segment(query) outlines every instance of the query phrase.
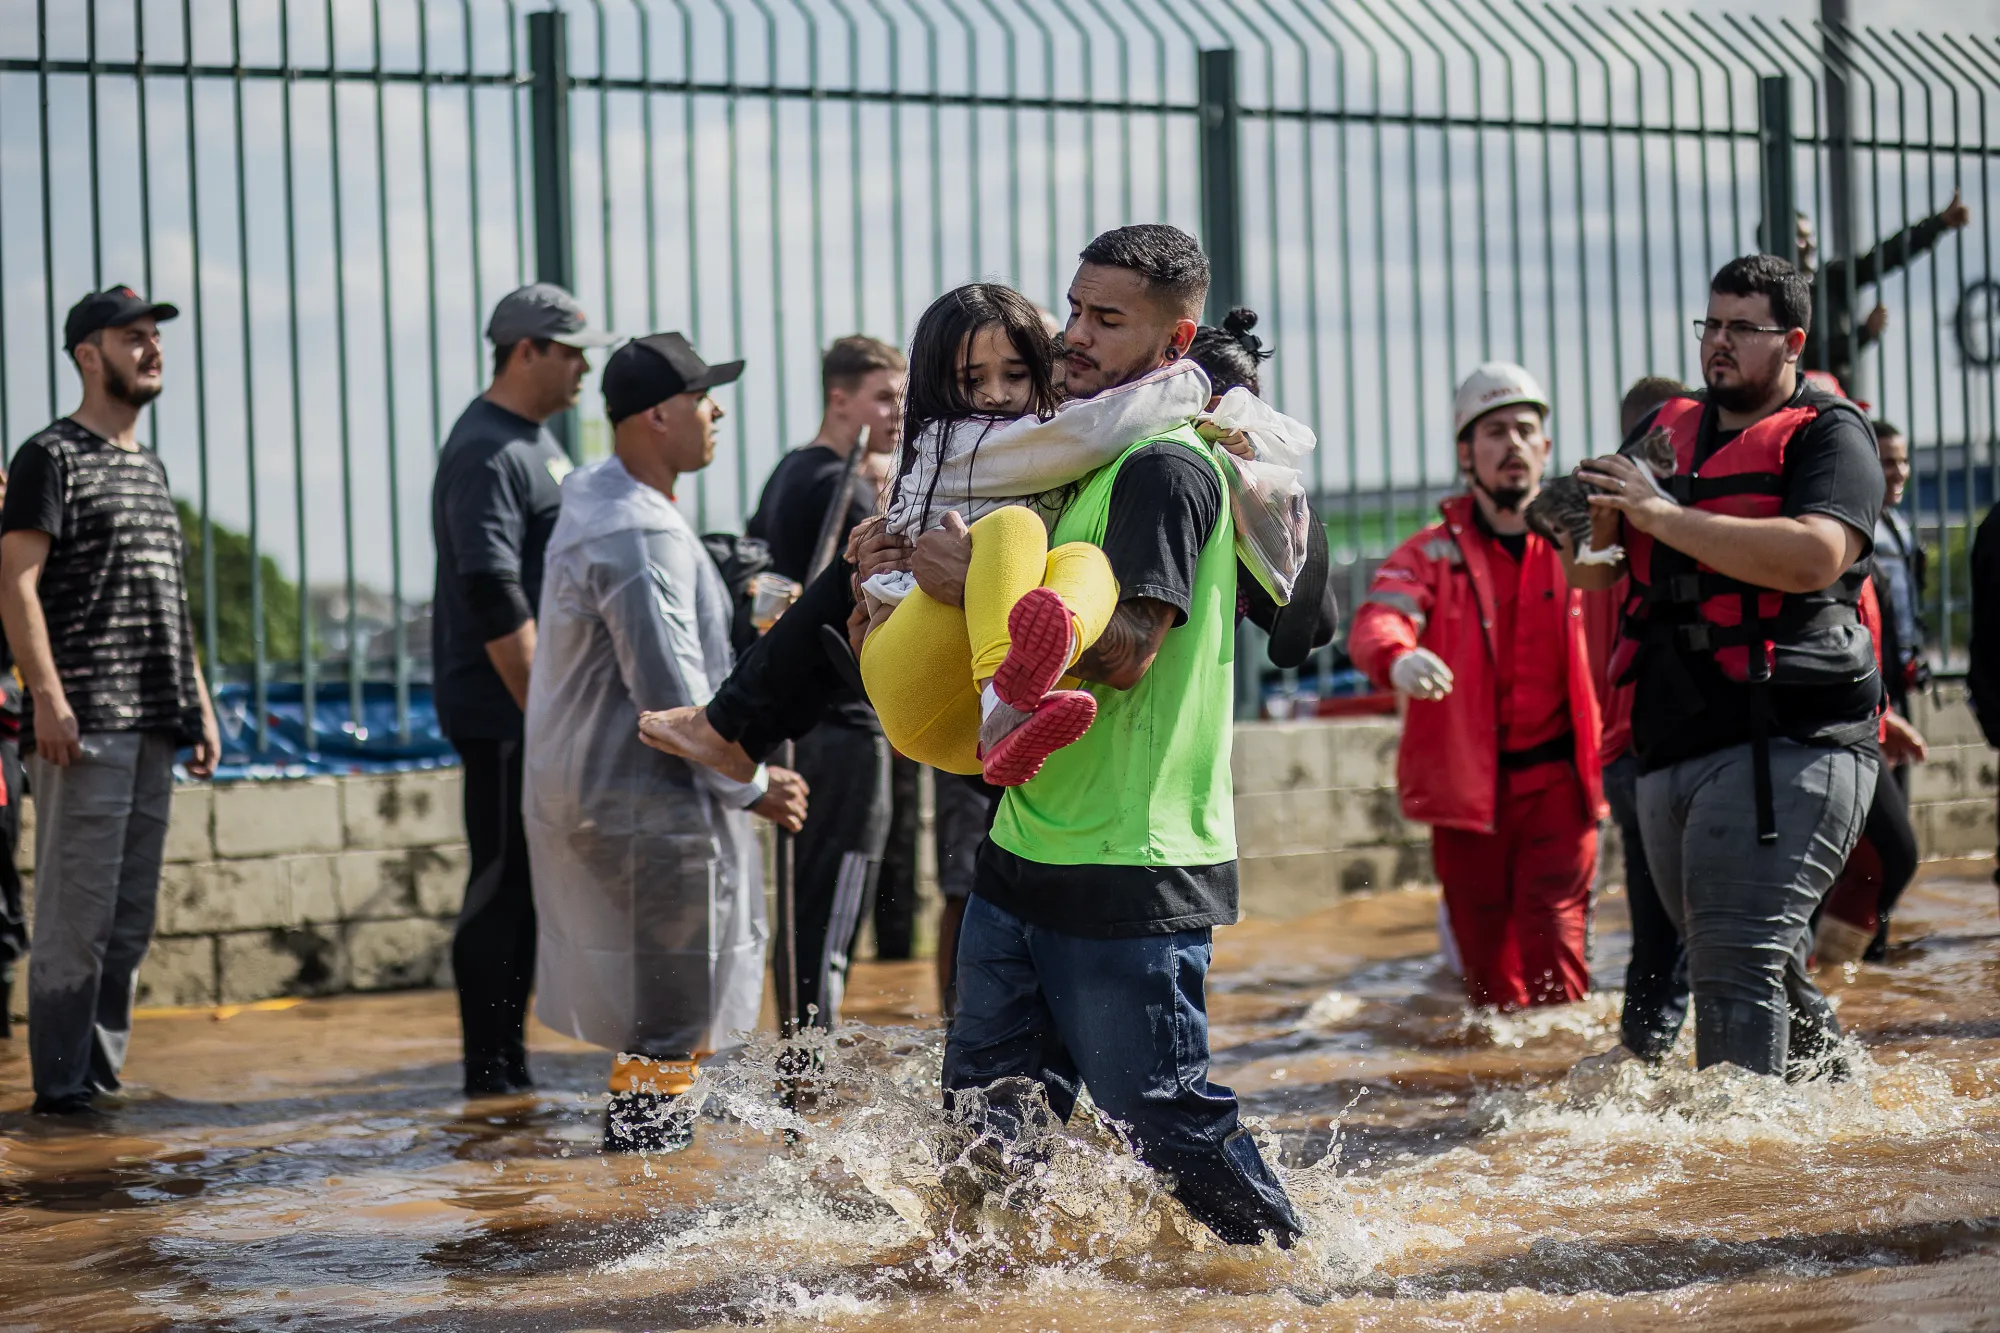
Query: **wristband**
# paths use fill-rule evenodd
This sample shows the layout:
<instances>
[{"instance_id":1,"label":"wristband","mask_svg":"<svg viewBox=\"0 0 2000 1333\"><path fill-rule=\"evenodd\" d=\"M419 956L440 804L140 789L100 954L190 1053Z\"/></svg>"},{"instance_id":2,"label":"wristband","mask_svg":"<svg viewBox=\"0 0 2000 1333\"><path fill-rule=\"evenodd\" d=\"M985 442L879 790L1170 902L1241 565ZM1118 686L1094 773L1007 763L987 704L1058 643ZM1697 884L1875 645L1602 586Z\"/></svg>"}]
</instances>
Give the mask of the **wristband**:
<instances>
[{"instance_id":1,"label":"wristband","mask_svg":"<svg viewBox=\"0 0 2000 1333\"><path fill-rule=\"evenodd\" d=\"M750 800L746 801L743 808L747 809L757 804L768 794L770 779L768 765L759 763L747 784L755 789L754 794Z\"/></svg>"}]
</instances>

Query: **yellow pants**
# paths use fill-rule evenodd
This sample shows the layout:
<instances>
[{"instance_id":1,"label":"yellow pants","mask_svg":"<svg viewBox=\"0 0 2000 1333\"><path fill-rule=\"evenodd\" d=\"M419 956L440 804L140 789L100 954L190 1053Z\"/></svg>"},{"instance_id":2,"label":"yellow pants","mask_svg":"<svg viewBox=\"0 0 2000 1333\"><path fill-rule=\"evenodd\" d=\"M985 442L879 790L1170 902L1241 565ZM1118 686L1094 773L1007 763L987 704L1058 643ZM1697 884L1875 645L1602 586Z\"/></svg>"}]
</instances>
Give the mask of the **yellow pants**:
<instances>
[{"instance_id":1,"label":"yellow pants","mask_svg":"<svg viewBox=\"0 0 2000 1333\"><path fill-rule=\"evenodd\" d=\"M1077 653L1095 642L1117 607L1118 586L1102 550L1088 543L1069 543L1050 551L1042 519L1024 506L1009 506L984 517L971 526L972 551L961 610L938 602L914 590L864 643L860 665L867 691L892 747L908 757L951 773L979 773L980 686L997 672L1009 649L1008 617L1018 599L1032 588L1045 586L1060 594L1075 620Z\"/></svg>"}]
</instances>

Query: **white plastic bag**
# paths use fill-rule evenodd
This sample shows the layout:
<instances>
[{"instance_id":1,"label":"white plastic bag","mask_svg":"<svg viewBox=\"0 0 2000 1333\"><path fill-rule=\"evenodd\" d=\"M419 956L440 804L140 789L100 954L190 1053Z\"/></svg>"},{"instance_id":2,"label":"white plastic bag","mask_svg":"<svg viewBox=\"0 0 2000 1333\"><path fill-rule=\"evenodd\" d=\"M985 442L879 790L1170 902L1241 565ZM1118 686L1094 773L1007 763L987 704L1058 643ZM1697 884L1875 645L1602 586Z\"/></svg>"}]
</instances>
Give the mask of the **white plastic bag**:
<instances>
[{"instance_id":1,"label":"white plastic bag","mask_svg":"<svg viewBox=\"0 0 2000 1333\"><path fill-rule=\"evenodd\" d=\"M1306 559L1308 529L1315 522L1300 465L1318 444L1311 428L1276 411L1242 386L1232 388L1203 420L1205 436L1242 435L1256 453L1248 460L1219 446L1214 450L1227 485L1235 528L1237 556L1278 605L1287 605Z\"/></svg>"}]
</instances>

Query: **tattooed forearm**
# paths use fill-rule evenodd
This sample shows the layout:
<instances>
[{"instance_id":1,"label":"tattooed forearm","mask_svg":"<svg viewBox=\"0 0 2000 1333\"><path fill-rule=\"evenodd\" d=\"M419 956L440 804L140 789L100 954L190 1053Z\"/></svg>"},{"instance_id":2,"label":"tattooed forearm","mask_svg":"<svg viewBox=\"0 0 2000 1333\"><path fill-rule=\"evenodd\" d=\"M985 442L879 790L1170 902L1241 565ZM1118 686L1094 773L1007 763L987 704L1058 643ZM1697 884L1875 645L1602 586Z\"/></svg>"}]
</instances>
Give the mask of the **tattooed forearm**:
<instances>
[{"instance_id":1,"label":"tattooed forearm","mask_svg":"<svg viewBox=\"0 0 2000 1333\"><path fill-rule=\"evenodd\" d=\"M1136 598L1121 603L1094 644L1081 655L1073 670L1081 679L1107 684L1121 690L1130 689L1143 678L1157 654L1175 616L1172 606L1149 598Z\"/></svg>"}]
</instances>

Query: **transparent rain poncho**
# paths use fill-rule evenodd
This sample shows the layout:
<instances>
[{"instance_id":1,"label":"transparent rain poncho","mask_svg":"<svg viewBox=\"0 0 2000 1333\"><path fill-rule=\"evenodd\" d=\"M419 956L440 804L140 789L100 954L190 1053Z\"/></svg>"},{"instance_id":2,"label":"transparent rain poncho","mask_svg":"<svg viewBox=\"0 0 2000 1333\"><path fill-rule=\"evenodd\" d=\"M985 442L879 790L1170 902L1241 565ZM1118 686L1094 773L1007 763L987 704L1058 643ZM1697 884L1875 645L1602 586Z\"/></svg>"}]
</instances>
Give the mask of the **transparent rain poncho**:
<instances>
[{"instance_id":1,"label":"transparent rain poncho","mask_svg":"<svg viewBox=\"0 0 2000 1333\"><path fill-rule=\"evenodd\" d=\"M577 470L563 482L561 514L548 549L526 720L524 813L539 924L537 1013L551 1028L613 1050L670 1058L732 1045L758 1022L766 938L760 861L747 810L759 790L644 746L636 731L640 711L704 704L733 665L728 591L690 525L663 494L633 479L616 457Z\"/></svg>"},{"instance_id":2,"label":"transparent rain poncho","mask_svg":"<svg viewBox=\"0 0 2000 1333\"><path fill-rule=\"evenodd\" d=\"M1218 447L1214 454L1223 472L1234 519L1238 559L1279 606L1288 605L1306 559L1309 527L1315 521L1301 467L1316 445L1316 435L1309 427L1276 411L1243 386L1231 388L1202 420L1209 427L1203 434L1242 433L1255 450L1254 458L1244 459Z\"/></svg>"}]
</instances>

